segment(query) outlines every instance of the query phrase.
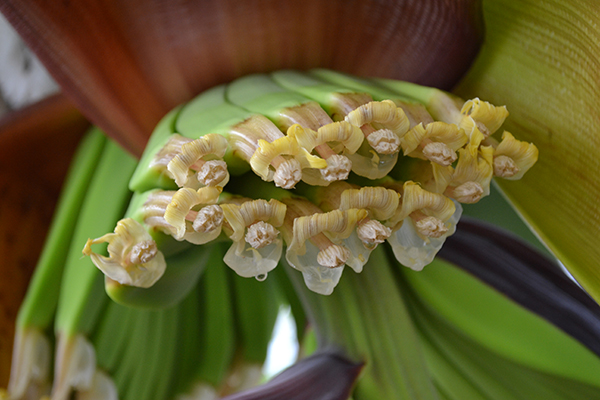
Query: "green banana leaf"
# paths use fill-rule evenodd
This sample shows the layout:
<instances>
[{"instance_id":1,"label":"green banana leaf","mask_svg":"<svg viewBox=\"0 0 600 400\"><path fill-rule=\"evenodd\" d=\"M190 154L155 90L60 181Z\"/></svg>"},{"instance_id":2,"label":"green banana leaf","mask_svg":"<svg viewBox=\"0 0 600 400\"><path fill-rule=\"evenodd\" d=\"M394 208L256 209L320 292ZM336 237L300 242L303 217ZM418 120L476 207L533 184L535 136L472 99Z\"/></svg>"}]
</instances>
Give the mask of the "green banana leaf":
<instances>
[{"instance_id":1,"label":"green banana leaf","mask_svg":"<svg viewBox=\"0 0 600 400\"><path fill-rule=\"evenodd\" d=\"M504 128L524 140L534 142L539 148L540 156L537 164L521 182L499 181L501 188L535 232L596 301L600 301L600 171L599 82L597 65L600 60L600 3L593 1L575 1L553 0L542 2L531 0L496 0L483 2L486 25L486 38L477 61L455 91L463 97L477 96L496 104L506 104L510 113Z\"/></svg>"}]
</instances>

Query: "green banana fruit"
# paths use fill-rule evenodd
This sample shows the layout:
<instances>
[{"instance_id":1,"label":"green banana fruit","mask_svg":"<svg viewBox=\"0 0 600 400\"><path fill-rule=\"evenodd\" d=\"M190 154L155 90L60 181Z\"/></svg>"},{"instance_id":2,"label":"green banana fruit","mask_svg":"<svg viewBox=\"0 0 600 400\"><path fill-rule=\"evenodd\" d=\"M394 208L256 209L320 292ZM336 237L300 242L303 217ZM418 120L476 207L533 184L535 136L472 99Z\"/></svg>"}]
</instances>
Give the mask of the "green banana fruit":
<instances>
[{"instance_id":1,"label":"green banana fruit","mask_svg":"<svg viewBox=\"0 0 600 400\"><path fill-rule=\"evenodd\" d=\"M216 251L211 254L205 271L199 282L198 299L200 306L200 314L199 329L196 333L196 340L198 344L198 352L195 360L187 361L195 364L190 375L190 385L181 385L187 387L183 392L189 394L197 390L209 389L217 393L223 389L224 382L232 362L236 346L236 342L231 290L228 280L228 274L229 268L223 263L222 254L225 248L223 244L218 244L220 251Z\"/></svg>"},{"instance_id":2,"label":"green banana fruit","mask_svg":"<svg viewBox=\"0 0 600 400\"><path fill-rule=\"evenodd\" d=\"M276 286L276 282L273 278L262 281L240 277L236 274L230 273L231 290L236 318L235 317L238 346L236 361L232 373L240 383L235 387L235 391L243 390L256 385L262 378L262 368L266 359L269 345L282 300Z\"/></svg>"},{"instance_id":3,"label":"green banana fruit","mask_svg":"<svg viewBox=\"0 0 600 400\"><path fill-rule=\"evenodd\" d=\"M109 142L90 185L78 219L78 224L72 239L63 277L55 324L55 333L58 339L52 400L67 399L74 384L82 386L90 384L91 376L82 377L77 375L80 363L94 366L87 371L95 371L93 348L85 336L92 333L108 300L102 286L102 275L87 258L81 257L81 247L89 237L93 237L108 231L123 214L131 194L127 187L127 183L135 166L135 160L113 142Z\"/></svg>"},{"instance_id":4,"label":"green banana fruit","mask_svg":"<svg viewBox=\"0 0 600 400\"><path fill-rule=\"evenodd\" d=\"M20 398L37 380L39 385L44 386L49 378L51 357L51 345L46 333L54 318L58 302L62 273L70 242L87 188L106 142L104 135L99 130L91 130L82 140L71 164L44 247L22 305L17 316L12 369L7 393L14 398ZM28 355L29 349L36 349L35 354Z\"/></svg>"}]
</instances>

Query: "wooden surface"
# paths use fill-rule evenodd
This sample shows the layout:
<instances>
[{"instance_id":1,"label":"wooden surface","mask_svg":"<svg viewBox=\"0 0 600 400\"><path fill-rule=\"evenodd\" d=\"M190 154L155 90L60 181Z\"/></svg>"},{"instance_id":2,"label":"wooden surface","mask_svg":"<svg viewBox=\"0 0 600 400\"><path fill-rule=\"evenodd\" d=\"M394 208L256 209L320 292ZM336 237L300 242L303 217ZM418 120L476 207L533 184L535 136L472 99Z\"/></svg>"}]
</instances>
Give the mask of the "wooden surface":
<instances>
[{"instance_id":1,"label":"wooden surface","mask_svg":"<svg viewBox=\"0 0 600 400\"><path fill-rule=\"evenodd\" d=\"M0 121L0 340L0 387L5 387L8 381L16 315L43 244L61 186L72 155L82 134L89 124L63 95L56 95L30 107L4 116Z\"/></svg>"}]
</instances>

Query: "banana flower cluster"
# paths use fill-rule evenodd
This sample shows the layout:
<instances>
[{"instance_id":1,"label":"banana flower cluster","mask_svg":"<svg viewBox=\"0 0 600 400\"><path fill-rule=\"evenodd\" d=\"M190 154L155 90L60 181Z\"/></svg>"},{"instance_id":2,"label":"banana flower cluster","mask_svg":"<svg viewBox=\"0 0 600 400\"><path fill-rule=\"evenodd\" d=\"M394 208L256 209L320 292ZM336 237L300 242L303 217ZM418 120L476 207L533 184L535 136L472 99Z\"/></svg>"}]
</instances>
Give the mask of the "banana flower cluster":
<instances>
[{"instance_id":1,"label":"banana flower cluster","mask_svg":"<svg viewBox=\"0 0 600 400\"><path fill-rule=\"evenodd\" d=\"M438 90L438 101L428 107L410 98L412 92L395 81L370 82L370 91L357 90L368 86L368 81L325 70L308 72L282 71L269 75L252 75L200 95L179 113L174 126L184 126L181 132L156 130L155 136L164 135L160 145L149 147L135 173L149 191L128 218L120 223L114 233L89 241L84 252L110 278L122 284L145 287L157 281L167 267L160 249L148 239L156 231L197 246L224 240L232 243L223 260L242 277L255 277L261 281L279 264L285 244L285 260L302 274L309 289L322 294L331 294L347 265L359 274L377 245L387 241L399 263L418 271L431 262L448 236L452 235L462 212L461 203L475 203L490 193L491 178L519 179L538 160L536 145L519 141L507 131L498 140L494 136L508 115L508 111L477 98L461 103L453 96ZM90 250L90 244L109 242L110 257L100 257ZM209 95L220 100L204 108L199 106ZM185 119L194 120L195 126L185 129Z\"/></svg>"}]
</instances>

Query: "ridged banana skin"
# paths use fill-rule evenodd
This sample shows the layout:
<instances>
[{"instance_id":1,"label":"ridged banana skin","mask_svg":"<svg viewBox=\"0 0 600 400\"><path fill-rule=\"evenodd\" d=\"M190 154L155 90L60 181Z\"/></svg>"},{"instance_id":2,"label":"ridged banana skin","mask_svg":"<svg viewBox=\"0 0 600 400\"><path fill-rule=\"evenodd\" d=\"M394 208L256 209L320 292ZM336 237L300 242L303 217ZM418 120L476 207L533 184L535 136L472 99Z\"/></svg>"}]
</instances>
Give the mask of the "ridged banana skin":
<instances>
[{"instance_id":1,"label":"ridged banana skin","mask_svg":"<svg viewBox=\"0 0 600 400\"><path fill-rule=\"evenodd\" d=\"M227 244L220 244L220 250L212 253L205 271L199 283L199 299L201 310L201 321L197 339L200 345L193 379L194 383L207 383L218 390L221 386L231 366L236 347L236 341L233 308L229 283L227 274L229 269L222 260L222 255L227 248Z\"/></svg>"},{"instance_id":2,"label":"ridged banana skin","mask_svg":"<svg viewBox=\"0 0 600 400\"><path fill-rule=\"evenodd\" d=\"M301 302L292 284L284 270L285 266L280 265L269 274L276 280L276 285L281 297L283 305L287 305L290 307L292 316L294 318L296 330L296 337L297 341L300 345L304 342L308 324L307 317Z\"/></svg>"},{"instance_id":3,"label":"ridged banana skin","mask_svg":"<svg viewBox=\"0 0 600 400\"><path fill-rule=\"evenodd\" d=\"M191 391L194 380L200 353L200 342L198 338L200 330L202 314L201 316L199 281L196 285L180 303L178 306L181 314L179 334L177 340L176 359L177 361L173 370L174 376L172 384L171 398L174 399Z\"/></svg>"},{"instance_id":4,"label":"ridged banana skin","mask_svg":"<svg viewBox=\"0 0 600 400\"><path fill-rule=\"evenodd\" d=\"M107 306L103 313L99 324L92 337L92 342L96 350L98 367L110 373L116 370L120 364L128 344L130 333L133 328L133 315L135 309L123 306L110 300Z\"/></svg>"},{"instance_id":5,"label":"ridged banana skin","mask_svg":"<svg viewBox=\"0 0 600 400\"><path fill-rule=\"evenodd\" d=\"M306 72L308 75L333 85L338 85L341 87L345 87L355 92L362 92L371 95L375 101L381 101L389 99L393 100L395 99L411 103L413 103L417 100L401 95L401 94L381 85L376 81L354 76L331 70L317 68Z\"/></svg>"},{"instance_id":6,"label":"ridged banana skin","mask_svg":"<svg viewBox=\"0 0 600 400\"><path fill-rule=\"evenodd\" d=\"M70 335L78 332L89 333L97 321L98 313L104 304L102 300L107 298L103 291L103 275L93 264L90 258L83 257L81 252L88 238L99 237L112 230L125 211L132 192L126 187L137 162L114 142L110 141L107 146L90 186L78 220L78 224L71 243L63 277L56 319L55 330L58 335Z\"/></svg>"},{"instance_id":7,"label":"ridged banana skin","mask_svg":"<svg viewBox=\"0 0 600 400\"><path fill-rule=\"evenodd\" d=\"M62 353L72 347L78 337L92 334L95 327L108 300L103 288L103 275L92 263L90 259L82 257L81 251L88 238L100 236L113 229L118 219L122 217L131 194L128 189L127 184L135 166L135 160L111 140L106 146L89 187L78 219L78 223L71 242L63 276L55 323L55 333L58 340L53 389L53 400L61 400L66 392L71 378L67 374L66 369L71 361L68 353Z\"/></svg>"},{"instance_id":8,"label":"ridged banana skin","mask_svg":"<svg viewBox=\"0 0 600 400\"><path fill-rule=\"evenodd\" d=\"M282 70L271 73L270 75L275 82L287 90L303 95L319 103L324 110L330 115L332 114L332 102L336 93L356 93L356 91L344 86L325 81L316 76L312 76L304 72L292 70Z\"/></svg>"},{"instance_id":9,"label":"ridged banana skin","mask_svg":"<svg viewBox=\"0 0 600 400\"><path fill-rule=\"evenodd\" d=\"M138 355L138 365L128 385L126 399L149 400L156 398L163 399L165 395L165 390L169 385L171 378L172 362L176 353L178 325L179 311L178 306L170 309L151 312L150 317L150 325L145 333L145 344L143 352ZM157 393L160 385L162 393Z\"/></svg>"},{"instance_id":10,"label":"ridged banana skin","mask_svg":"<svg viewBox=\"0 0 600 400\"><path fill-rule=\"evenodd\" d=\"M310 99L297 93L291 92L277 84L269 74L256 74L240 78L229 84L227 87L226 97L230 102L254 113L262 114L273 121L277 126L280 111L285 108L297 106L311 101Z\"/></svg>"},{"instance_id":11,"label":"ridged banana skin","mask_svg":"<svg viewBox=\"0 0 600 400\"><path fill-rule=\"evenodd\" d=\"M281 302L274 277L269 277L261 282L255 279L241 277L234 273L230 273L236 318L236 330L238 334L241 356L244 361L261 365L264 363L278 313Z\"/></svg>"},{"instance_id":12,"label":"ridged banana skin","mask_svg":"<svg viewBox=\"0 0 600 400\"><path fill-rule=\"evenodd\" d=\"M132 390L131 383L132 379L139 370L144 368L142 357L147 353L150 341L150 337L149 332L152 332L153 320L153 316L158 312L150 310L133 310L130 316L131 321L127 333L126 345L123 352L121 361L111 374L119 392L119 399L124 400L137 398L134 390Z\"/></svg>"}]
</instances>

